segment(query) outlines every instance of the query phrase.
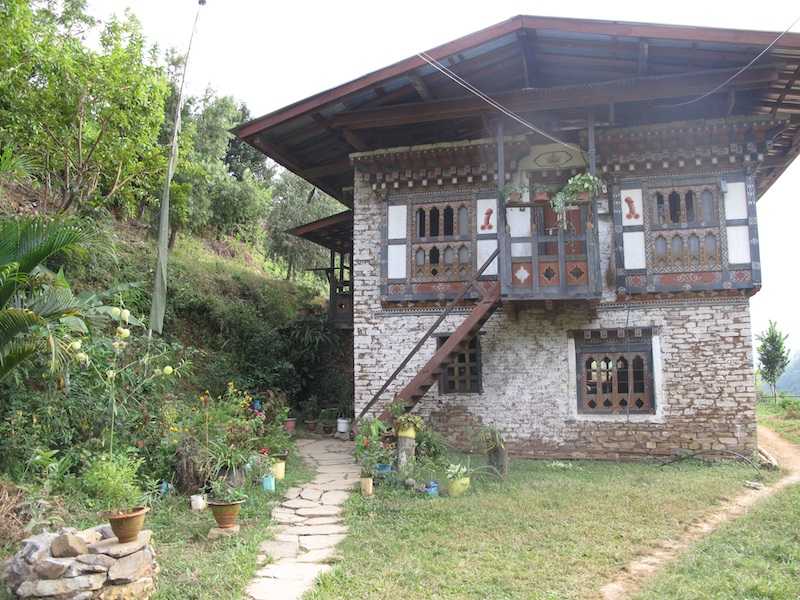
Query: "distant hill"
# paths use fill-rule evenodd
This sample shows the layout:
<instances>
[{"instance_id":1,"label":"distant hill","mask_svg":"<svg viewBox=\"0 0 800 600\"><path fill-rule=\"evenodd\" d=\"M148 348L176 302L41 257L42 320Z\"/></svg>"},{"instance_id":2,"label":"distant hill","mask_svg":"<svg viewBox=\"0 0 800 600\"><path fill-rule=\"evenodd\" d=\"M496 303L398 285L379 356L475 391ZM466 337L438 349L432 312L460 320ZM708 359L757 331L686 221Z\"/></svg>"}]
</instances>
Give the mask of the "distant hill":
<instances>
[{"instance_id":1,"label":"distant hill","mask_svg":"<svg viewBox=\"0 0 800 600\"><path fill-rule=\"evenodd\" d=\"M800 395L800 354L796 354L789 366L779 380L777 386L779 391L782 391L794 395Z\"/></svg>"}]
</instances>

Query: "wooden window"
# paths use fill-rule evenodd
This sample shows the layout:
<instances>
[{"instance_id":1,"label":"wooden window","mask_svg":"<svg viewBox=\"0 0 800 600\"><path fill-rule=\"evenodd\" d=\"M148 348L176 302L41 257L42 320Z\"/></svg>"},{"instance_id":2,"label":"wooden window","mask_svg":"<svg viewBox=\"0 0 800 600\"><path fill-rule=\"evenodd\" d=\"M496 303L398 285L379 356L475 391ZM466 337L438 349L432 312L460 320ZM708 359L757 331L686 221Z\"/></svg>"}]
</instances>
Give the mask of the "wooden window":
<instances>
[{"instance_id":1,"label":"wooden window","mask_svg":"<svg viewBox=\"0 0 800 600\"><path fill-rule=\"evenodd\" d=\"M472 200L459 199L452 201L428 202L415 205L413 230L410 236L412 264L410 281L414 283L427 282L455 282L467 280L474 271L472 247L471 243L475 236L471 232Z\"/></svg>"},{"instance_id":2,"label":"wooden window","mask_svg":"<svg viewBox=\"0 0 800 600\"><path fill-rule=\"evenodd\" d=\"M454 212L451 206L446 206L443 212L443 228L444 236L450 236L454 235Z\"/></svg>"},{"instance_id":3,"label":"wooden window","mask_svg":"<svg viewBox=\"0 0 800 600\"><path fill-rule=\"evenodd\" d=\"M469 341L466 350L455 355L455 359L449 364L440 376L439 385L439 394L468 393L482 393L482 379L481 372L482 366L479 336L477 334ZM437 346L441 347L447 340L449 336L439 336Z\"/></svg>"},{"instance_id":4,"label":"wooden window","mask_svg":"<svg viewBox=\"0 0 800 600\"><path fill-rule=\"evenodd\" d=\"M578 413L583 414L655 414L655 405L653 386L652 351L652 332L643 329L583 331L575 334L578 396Z\"/></svg>"},{"instance_id":5,"label":"wooden window","mask_svg":"<svg viewBox=\"0 0 800 600\"><path fill-rule=\"evenodd\" d=\"M426 212L421 208L416 211L417 219L417 238L426 238Z\"/></svg>"}]
</instances>

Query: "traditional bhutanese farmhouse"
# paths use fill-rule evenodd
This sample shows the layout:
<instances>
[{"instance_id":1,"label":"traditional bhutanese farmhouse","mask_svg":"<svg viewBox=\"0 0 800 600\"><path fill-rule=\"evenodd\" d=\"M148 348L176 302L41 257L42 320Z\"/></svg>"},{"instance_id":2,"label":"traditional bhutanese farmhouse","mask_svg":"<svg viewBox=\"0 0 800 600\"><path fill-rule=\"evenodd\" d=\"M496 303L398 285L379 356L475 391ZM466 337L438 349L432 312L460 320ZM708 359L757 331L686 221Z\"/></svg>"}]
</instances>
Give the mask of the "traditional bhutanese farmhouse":
<instances>
[{"instance_id":1,"label":"traditional bhutanese farmhouse","mask_svg":"<svg viewBox=\"0 0 800 600\"><path fill-rule=\"evenodd\" d=\"M761 286L756 203L800 150L800 34L786 34L760 55L779 35L775 33L632 23L518 16L316 95L238 127L237 135L349 207L344 213L296 228L295 232L330 249L331 319L352 330L356 413L379 414L395 398L458 443L479 423L493 424L502 431L512 452L537 456L617 458L672 454L681 449L751 452L757 445L749 299Z\"/></svg>"}]
</instances>

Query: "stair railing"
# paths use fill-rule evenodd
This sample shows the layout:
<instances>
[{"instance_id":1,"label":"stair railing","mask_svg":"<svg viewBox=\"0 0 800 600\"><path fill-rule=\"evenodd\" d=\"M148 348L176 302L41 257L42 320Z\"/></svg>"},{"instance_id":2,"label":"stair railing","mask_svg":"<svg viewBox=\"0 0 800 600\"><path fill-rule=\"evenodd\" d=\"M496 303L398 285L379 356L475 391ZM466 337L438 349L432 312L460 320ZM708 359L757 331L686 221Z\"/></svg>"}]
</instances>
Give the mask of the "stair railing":
<instances>
[{"instance_id":1,"label":"stair railing","mask_svg":"<svg viewBox=\"0 0 800 600\"><path fill-rule=\"evenodd\" d=\"M457 297L447 304L444 310L433 324L429 328L424 335L417 343L369 402L360 412L355 422L360 421L369 410L394 381L399 374L433 334L439 326L458 304L463 301L468 292L474 287L478 280L495 258L499 255L500 251L499 246L489 257L466 285ZM483 296L483 292L478 288L479 293Z\"/></svg>"}]
</instances>

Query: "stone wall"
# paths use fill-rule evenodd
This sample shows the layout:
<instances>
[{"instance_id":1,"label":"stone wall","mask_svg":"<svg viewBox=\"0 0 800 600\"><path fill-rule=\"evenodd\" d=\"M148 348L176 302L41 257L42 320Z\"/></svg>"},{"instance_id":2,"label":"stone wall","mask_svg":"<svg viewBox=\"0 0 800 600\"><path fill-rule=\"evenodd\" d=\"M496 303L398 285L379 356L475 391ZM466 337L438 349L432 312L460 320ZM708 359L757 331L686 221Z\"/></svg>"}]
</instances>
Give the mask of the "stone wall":
<instances>
[{"instance_id":1,"label":"stone wall","mask_svg":"<svg viewBox=\"0 0 800 600\"><path fill-rule=\"evenodd\" d=\"M136 541L119 543L108 525L82 531L63 529L57 533L46 532L26 539L22 542L20 551L0 567L0 577L15 598L40 598L51 600L145 600L155 591L155 578L159 570L151 543L151 531L142 531Z\"/></svg>"},{"instance_id":2,"label":"stone wall","mask_svg":"<svg viewBox=\"0 0 800 600\"><path fill-rule=\"evenodd\" d=\"M505 434L511 452L534 456L616 458L672 454L679 449L752 451L755 447L755 402L748 298L739 295L665 296L656 300L615 303L613 292L607 288L599 305L570 305L557 309L529 308L516 313L500 309L486 324L481 337L483 394L439 394L434 386L416 409L455 443L465 445L475 424L493 424ZM356 414L360 411L436 318L439 312L382 307L380 297L380 247L385 205L356 177L354 236L354 369ZM658 409L655 415L618 416L578 415L574 371L574 351L568 334L570 330L626 327L654 327L660 351L661 388L656 398ZM386 404L413 376L435 351L435 340L431 338L381 399ZM437 330L443 334L454 330L466 313L452 314ZM611 229L601 220L601 247L610 248ZM604 276L609 264L609 250L602 252Z\"/></svg>"}]
</instances>

